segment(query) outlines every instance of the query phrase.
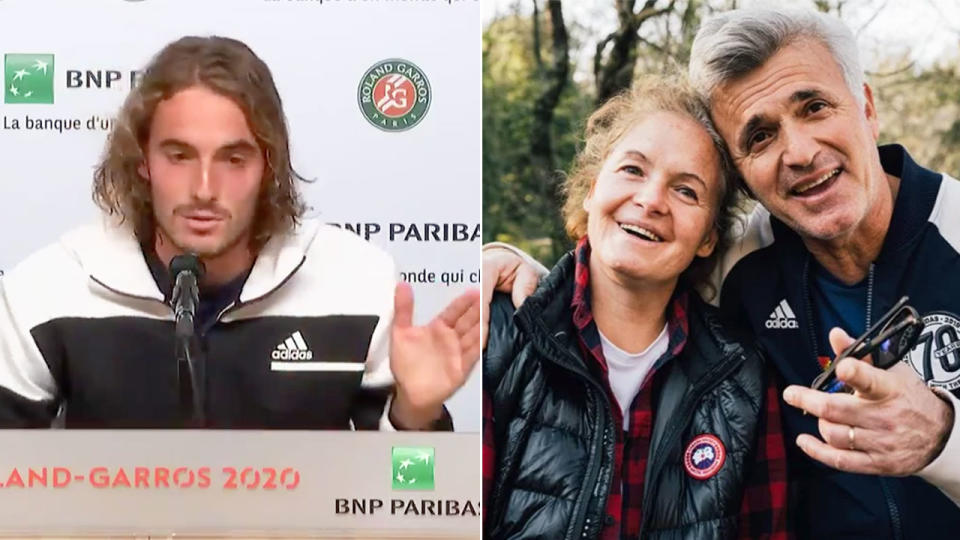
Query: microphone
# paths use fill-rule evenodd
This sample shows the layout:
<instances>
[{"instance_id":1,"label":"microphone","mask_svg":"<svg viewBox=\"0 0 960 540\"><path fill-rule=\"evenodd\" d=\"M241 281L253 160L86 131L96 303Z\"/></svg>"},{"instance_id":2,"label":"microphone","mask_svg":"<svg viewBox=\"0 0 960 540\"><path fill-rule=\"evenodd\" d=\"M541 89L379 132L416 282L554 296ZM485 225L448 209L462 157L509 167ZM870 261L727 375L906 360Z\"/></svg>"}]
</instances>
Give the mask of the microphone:
<instances>
[{"instance_id":1,"label":"microphone","mask_svg":"<svg viewBox=\"0 0 960 540\"><path fill-rule=\"evenodd\" d=\"M174 283L171 299L171 304L175 313L175 331L178 338L191 338L194 332L194 323L199 302L198 282L205 272L205 267L195 254L185 254L176 256L171 260L169 270Z\"/></svg>"},{"instance_id":2,"label":"microphone","mask_svg":"<svg viewBox=\"0 0 960 540\"><path fill-rule=\"evenodd\" d=\"M199 302L198 282L205 272L204 266L195 254L183 254L175 257L171 260L169 270L174 283L171 300L175 315L175 324L177 371L181 415L187 426L200 427L204 426L203 370L201 364L194 359L191 350L194 333L194 323Z\"/></svg>"}]
</instances>

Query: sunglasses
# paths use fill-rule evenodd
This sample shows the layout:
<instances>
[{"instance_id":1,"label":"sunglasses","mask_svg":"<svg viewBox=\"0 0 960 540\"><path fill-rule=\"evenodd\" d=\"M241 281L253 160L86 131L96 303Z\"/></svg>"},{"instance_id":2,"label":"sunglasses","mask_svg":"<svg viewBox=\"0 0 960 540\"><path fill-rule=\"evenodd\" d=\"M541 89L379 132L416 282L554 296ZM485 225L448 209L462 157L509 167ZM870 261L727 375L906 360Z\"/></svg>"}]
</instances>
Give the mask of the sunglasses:
<instances>
[{"instance_id":1,"label":"sunglasses","mask_svg":"<svg viewBox=\"0 0 960 540\"><path fill-rule=\"evenodd\" d=\"M859 359L871 355L875 367L887 369L900 361L917 343L924 327L923 321L916 310L907 304L909 298L905 295L897 303L860 337L837 356L828 369L819 375L811 384L811 388L829 393L854 393L852 389L836 378L835 369L840 359L848 357Z\"/></svg>"}]
</instances>

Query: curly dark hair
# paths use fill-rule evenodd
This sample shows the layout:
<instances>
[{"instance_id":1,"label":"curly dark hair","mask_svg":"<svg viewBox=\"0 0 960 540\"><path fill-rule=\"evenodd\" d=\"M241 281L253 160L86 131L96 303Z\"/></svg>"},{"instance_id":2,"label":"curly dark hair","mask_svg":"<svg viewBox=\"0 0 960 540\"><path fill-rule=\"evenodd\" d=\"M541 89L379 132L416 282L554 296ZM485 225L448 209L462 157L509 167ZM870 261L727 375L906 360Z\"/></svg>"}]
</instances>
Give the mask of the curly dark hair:
<instances>
[{"instance_id":1,"label":"curly dark hair","mask_svg":"<svg viewBox=\"0 0 960 540\"><path fill-rule=\"evenodd\" d=\"M217 36L203 37L188 36L169 44L154 57L126 100L108 137L105 150L94 174L93 196L95 204L108 214L130 222L140 242L146 245L153 241L156 225L149 184L138 172L138 167L144 162L152 118L158 104L184 89L201 86L230 99L241 108L266 162L251 235L251 247L258 250L272 235L293 229L300 221L306 209L295 182L303 179L291 166L288 132L280 98L268 67L248 46L237 40Z\"/></svg>"},{"instance_id":2,"label":"curly dark hair","mask_svg":"<svg viewBox=\"0 0 960 540\"><path fill-rule=\"evenodd\" d=\"M683 114L702 125L711 138L719 155L721 188L719 204L714 226L718 234L718 241L712 254L707 258L697 257L681 275L681 280L712 297L716 293L710 285L710 277L719 259L732 243L731 230L737 222L745 192L741 179L733 164L723 140L712 123L707 107L683 75L677 74L647 75L640 78L627 90L607 101L589 116L586 123L583 147L577 155L572 168L563 185L565 200L563 211L567 234L576 241L587 234L587 212L583 209L583 204L609 153L630 128L647 115L661 111Z\"/></svg>"}]
</instances>

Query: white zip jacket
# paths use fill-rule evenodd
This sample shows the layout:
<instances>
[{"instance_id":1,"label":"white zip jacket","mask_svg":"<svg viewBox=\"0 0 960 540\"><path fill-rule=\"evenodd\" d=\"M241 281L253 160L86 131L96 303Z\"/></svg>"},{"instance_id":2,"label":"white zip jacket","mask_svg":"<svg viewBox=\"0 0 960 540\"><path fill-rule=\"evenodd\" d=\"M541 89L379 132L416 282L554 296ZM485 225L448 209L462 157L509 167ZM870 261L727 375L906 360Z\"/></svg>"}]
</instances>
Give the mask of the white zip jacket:
<instances>
[{"instance_id":1,"label":"white zip jacket","mask_svg":"<svg viewBox=\"0 0 960 540\"><path fill-rule=\"evenodd\" d=\"M396 272L391 256L351 233L307 220L293 232L271 238L260 252L236 302L221 312L212 326L198 330L199 361L203 363L206 427L231 428L391 429L386 413L393 382L388 355ZM66 427L175 427L180 423L172 312L130 227L103 222L70 231L58 242L35 253L0 278L0 425L7 427L47 427L59 413Z\"/></svg>"}]
</instances>

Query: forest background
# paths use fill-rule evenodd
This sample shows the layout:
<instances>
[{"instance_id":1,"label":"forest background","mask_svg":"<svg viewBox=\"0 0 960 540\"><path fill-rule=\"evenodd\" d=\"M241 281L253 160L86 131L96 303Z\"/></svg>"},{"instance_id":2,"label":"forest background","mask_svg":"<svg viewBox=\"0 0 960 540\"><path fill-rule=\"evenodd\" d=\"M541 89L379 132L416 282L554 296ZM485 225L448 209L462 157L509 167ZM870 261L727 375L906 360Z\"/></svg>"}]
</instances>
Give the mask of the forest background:
<instances>
[{"instance_id":1,"label":"forest background","mask_svg":"<svg viewBox=\"0 0 960 540\"><path fill-rule=\"evenodd\" d=\"M757 3L737 0L484 0L483 59L483 241L505 241L519 246L549 266L572 247L560 217L561 196L559 188L580 144L584 120L599 104L624 89L640 74L686 68L692 41L701 22L714 13ZM880 143L896 142L904 145L921 165L960 177L960 0L798 0L779 4L805 6L838 16L855 33L869 84L873 89L881 124Z\"/></svg>"}]
</instances>

